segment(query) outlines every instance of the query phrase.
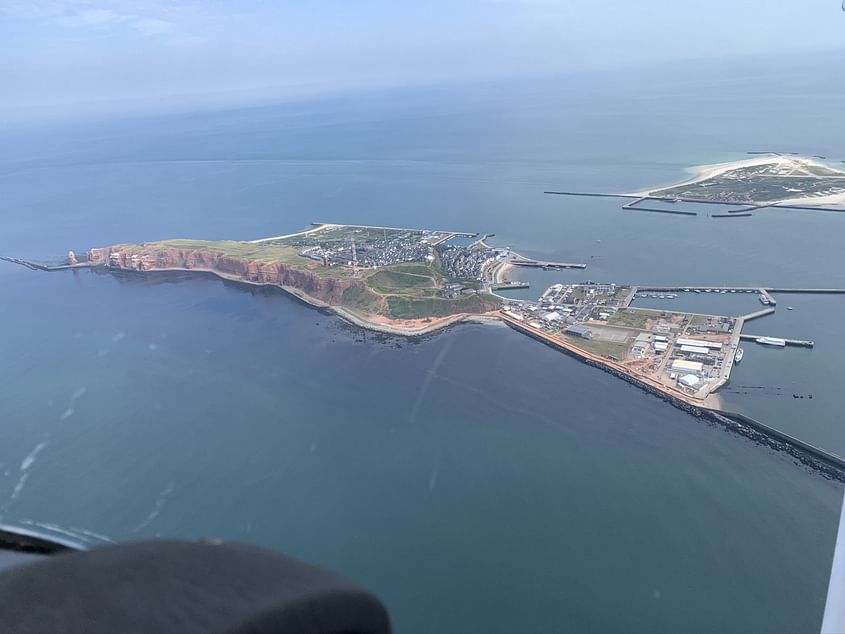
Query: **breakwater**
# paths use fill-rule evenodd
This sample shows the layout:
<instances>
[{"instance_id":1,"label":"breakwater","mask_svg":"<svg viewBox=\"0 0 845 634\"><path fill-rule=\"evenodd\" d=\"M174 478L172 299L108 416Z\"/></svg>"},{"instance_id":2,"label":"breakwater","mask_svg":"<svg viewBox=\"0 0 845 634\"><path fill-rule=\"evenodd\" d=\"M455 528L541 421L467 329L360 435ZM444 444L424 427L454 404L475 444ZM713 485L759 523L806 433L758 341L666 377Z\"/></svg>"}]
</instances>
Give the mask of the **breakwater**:
<instances>
[{"instance_id":1,"label":"breakwater","mask_svg":"<svg viewBox=\"0 0 845 634\"><path fill-rule=\"evenodd\" d=\"M845 482L845 460L837 455L810 444L745 415L720 409L711 409L708 413L726 427L746 437L777 450L784 451L803 464L814 469L835 480Z\"/></svg>"},{"instance_id":2,"label":"breakwater","mask_svg":"<svg viewBox=\"0 0 845 634\"><path fill-rule=\"evenodd\" d=\"M787 453L799 462L817 471L826 477L845 482L845 460L820 448L816 447L741 414L695 404L688 400L672 394L617 367L609 361L605 362L595 355L549 338L516 320L503 316L503 321L512 328L532 338L591 366L598 368L639 388L696 417L718 425L756 442Z\"/></svg>"},{"instance_id":3,"label":"breakwater","mask_svg":"<svg viewBox=\"0 0 845 634\"><path fill-rule=\"evenodd\" d=\"M46 271L46 272L59 271L92 267L94 263L82 262L75 264L60 264L54 265L44 264L18 258L5 256L0 256L0 260L19 265L31 270Z\"/></svg>"}]
</instances>

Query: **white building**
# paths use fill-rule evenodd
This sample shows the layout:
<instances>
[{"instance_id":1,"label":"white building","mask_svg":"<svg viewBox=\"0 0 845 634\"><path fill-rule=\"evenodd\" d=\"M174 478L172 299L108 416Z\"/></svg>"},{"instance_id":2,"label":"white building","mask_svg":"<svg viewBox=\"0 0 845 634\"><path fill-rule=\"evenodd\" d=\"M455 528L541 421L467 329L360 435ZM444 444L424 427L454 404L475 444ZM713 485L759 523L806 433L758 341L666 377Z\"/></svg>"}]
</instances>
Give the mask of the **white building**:
<instances>
[{"instance_id":1,"label":"white building","mask_svg":"<svg viewBox=\"0 0 845 634\"><path fill-rule=\"evenodd\" d=\"M703 340L690 339L686 338L679 338L676 340L676 344L682 346L686 345L690 346L694 346L712 348L718 350L722 348L722 344L720 343Z\"/></svg>"},{"instance_id":2,"label":"white building","mask_svg":"<svg viewBox=\"0 0 845 634\"><path fill-rule=\"evenodd\" d=\"M683 376L679 378L679 383L687 387L691 388L695 388L699 385L701 381L698 376L692 374L688 374Z\"/></svg>"},{"instance_id":3,"label":"white building","mask_svg":"<svg viewBox=\"0 0 845 634\"><path fill-rule=\"evenodd\" d=\"M686 353L709 354L710 352L710 348L702 346L684 345L680 345L680 351Z\"/></svg>"},{"instance_id":4,"label":"white building","mask_svg":"<svg viewBox=\"0 0 845 634\"><path fill-rule=\"evenodd\" d=\"M676 372L699 373L703 370L703 364L700 362L696 362L679 359L676 359L672 361L671 370Z\"/></svg>"}]
</instances>

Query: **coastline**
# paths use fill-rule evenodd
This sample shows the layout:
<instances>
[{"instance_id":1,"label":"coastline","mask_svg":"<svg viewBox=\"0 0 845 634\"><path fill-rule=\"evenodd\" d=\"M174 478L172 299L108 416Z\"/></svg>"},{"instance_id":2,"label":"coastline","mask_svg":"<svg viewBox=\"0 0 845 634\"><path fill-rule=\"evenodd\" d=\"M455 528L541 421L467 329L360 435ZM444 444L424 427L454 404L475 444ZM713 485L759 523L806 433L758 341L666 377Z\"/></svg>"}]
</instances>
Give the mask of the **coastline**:
<instances>
[{"instance_id":1,"label":"coastline","mask_svg":"<svg viewBox=\"0 0 845 634\"><path fill-rule=\"evenodd\" d=\"M141 271L127 268L98 265L108 272L124 272L136 274L177 273L195 273L209 274L225 281L256 287L270 287L280 289L299 300L315 308L332 313L350 324L372 331L385 334L409 337L424 336L472 318L500 319L489 314L459 313L434 320L422 326L417 325L422 320L410 320L403 323L415 325L405 325L397 321L385 323L373 321L346 308L328 304L311 296L297 288L268 282L256 282L223 273L215 269L170 267L152 269Z\"/></svg>"},{"instance_id":2,"label":"coastline","mask_svg":"<svg viewBox=\"0 0 845 634\"><path fill-rule=\"evenodd\" d=\"M499 284L504 282L509 279L508 275L515 267L509 262L505 261L498 265L494 272L493 281L494 283Z\"/></svg>"},{"instance_id":3,"label":"coastline","mask_svg":"<svg viewBox=\"0 0 845 634\"><path fill-rule=\"evenodd\" d=\"M643 190L623 194L629 196L648 197L659 191L672 187L678 187L697 183L736 169L768 164L793 165L796 161L829 169L836 169L823 162L805 158L777 156L760 156L752 158L688 167L685 171L691 175L688 179ZM780 200L772 205L804 203L815 201L819 204L845 204L845 194L815 198L811 197L803 197ZM845 172L841 172L844 177Z\"/></svg>"},{"instance_id":4,"label":"coastline","mask_svg":"<svg viewBox=\"0 0 845 634\"><path fill-rule=\"evenodd\" d=\"M298 300L323 312L331 313L351 325L382 334L409 337L425 336L461 323L471 323L509 327L597 369L607 372L693 416L734 432L757 443L786 453L798 462L830 479L845 482L845 459L796 438L740 413L723 410L719 394L711 393L702 401L693 400L687 395L633 373L629 369L611 360L577 347L563 340L551 337L498 311L477 314L463 313L448 316L422 326L413 327L372 321L345 308L331 305L310 296L297 288L269 282L253 282L212 269L171 267L141 271L129 268L87 264L84 268L97 269L110 273L148 274L153 273L194 273L213 276L221 280L246 286L278 288ZM415 325L423 320L414 320Z\"/></svg>"}]
</instances>

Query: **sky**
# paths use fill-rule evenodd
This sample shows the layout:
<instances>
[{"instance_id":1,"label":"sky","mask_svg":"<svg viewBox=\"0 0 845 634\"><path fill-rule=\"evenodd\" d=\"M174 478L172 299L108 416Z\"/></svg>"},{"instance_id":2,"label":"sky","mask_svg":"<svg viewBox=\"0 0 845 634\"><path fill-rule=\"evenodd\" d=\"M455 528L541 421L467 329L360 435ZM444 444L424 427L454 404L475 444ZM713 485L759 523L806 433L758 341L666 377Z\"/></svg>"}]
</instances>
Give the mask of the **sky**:
<instances>
[{"instance_id":1,"label":"sky","mask_svg":"<svg viewBox=\"0 0 845 634\"><path fill-rule=\"evenodd\" d=\"M0 0L0 112L43 112L60 105L78 111L229 99L245 101L443 82L465 82L560 74L687 60L720 60L760 55L785 56L798 53L845 50L845 15L838 0L222 0Z\"/></svg>"}]
</instances>

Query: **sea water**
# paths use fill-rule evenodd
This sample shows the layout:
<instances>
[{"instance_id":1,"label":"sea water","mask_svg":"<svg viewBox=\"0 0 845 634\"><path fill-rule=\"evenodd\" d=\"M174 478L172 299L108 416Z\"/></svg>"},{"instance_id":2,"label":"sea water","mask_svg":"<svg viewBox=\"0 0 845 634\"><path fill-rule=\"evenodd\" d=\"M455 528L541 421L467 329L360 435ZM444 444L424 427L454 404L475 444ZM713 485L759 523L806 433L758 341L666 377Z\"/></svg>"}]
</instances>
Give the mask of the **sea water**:
<instances>
[{"instance_id":1,"label":"sea water","mask_svg":"<svg viewBox=\"0 0 845 634\"><path fill-rule=\"evenodd\" d=\"M399 631L808 631L820 623L843 489L785 456L724 431L504 327L468 324L416 341L360 331L283 295L198 277L114 275L86 271L46 274L6 265L0 268L0 521L65 534L93 543L149 538L214 536L262 544L337 570L382 595ZM782 148L812 154L845 154L845 133L834 124L845 102L842 90L804 68L797 83L784 71L703 70L677 82L658 72L635 78L611 75L351 97L259 108L23 128L5 133L0 152L0 253L43 258L94 246L176 237L248 239L291 232L316 221L441 228L497 234L491 241L533 256L588 263L585 272L526 273L532 297L556 281L589 279L622 283L844 286L841 216L766 210L750 218L722 220L624 212L615 201L543 196L544 189L625 191L679 180L691 164L741 158L747 150ZM841 454L845 448L836 399L842 369L841 298L805 296L779 300L778 314L747 326L760 334L815 339L816 349L769 350L750 345L723 398L731 407ZM709 300L730 315L757 309L750 300L720 297Z\"/></svg>"}]
</instances>

